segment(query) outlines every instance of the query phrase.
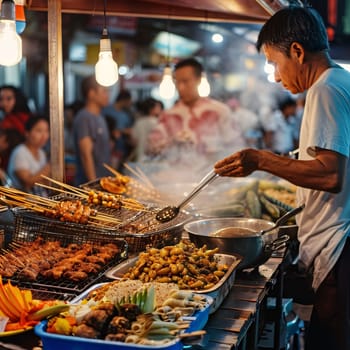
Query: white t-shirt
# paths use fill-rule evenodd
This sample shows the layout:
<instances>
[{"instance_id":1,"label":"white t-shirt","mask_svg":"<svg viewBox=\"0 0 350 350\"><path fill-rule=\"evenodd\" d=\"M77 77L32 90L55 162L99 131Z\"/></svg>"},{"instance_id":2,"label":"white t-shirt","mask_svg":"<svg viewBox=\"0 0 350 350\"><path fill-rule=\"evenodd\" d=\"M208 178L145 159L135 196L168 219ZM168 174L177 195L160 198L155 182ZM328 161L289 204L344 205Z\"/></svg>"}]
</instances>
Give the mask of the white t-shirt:
<instances>
[{"instance_id":1,"label":"white t-shirt","mask_svg":"<svg viewBox=\"0 0 350 350\"><path fill-rule=\"evenodd\" d=\"M298 187L297 194L298 204L306 203L305 209L297 218L299 229L298 236L300 243L300 250L299 257L306 267L314 267L314 273L313 287L317 289L338 260L344 246L346 239L350 234L350 163L348 160L342 191L337 194ZM332 68L325 71L307 93L304 114L301 127L299 160L313 160L313 148L317 147L337 152L349 158L350 150L350 74L341 68Z\"/></svg>"},{"instance_id":2,"label":"white t-shirt","mask_svg":"<svg viewBox=\"0 0 350 350\"><path fill-rule=\"evenodd\" d=\"M29 170L31 174L35 174L39 172L47 163L47 159L46 155L44 151L40 149L39 152L39 157L37 160L30 151L25 144L19 144L13 151L10 157L8 168L8 174L13 182L13 187L26 191L29 189L25 189L16 175L16 170ZM36 193L35 188L34 191Z\"/></svg>"}]
</instances>

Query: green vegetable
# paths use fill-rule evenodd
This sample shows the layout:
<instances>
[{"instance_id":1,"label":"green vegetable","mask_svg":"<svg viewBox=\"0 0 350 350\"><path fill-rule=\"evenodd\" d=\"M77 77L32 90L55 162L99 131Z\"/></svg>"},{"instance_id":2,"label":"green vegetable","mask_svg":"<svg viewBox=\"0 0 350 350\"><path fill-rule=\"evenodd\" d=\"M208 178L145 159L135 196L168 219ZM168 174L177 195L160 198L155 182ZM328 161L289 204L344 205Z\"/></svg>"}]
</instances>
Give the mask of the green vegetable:
<instances>
[{"instance_id":1,"label":"green vegetable","mask_svg":"<svg viewBox=\"0 0 350 350\"><path fill-rule=\"evenodd\" d=\"M253 218L261 218L262 212L261 204L258 196L254 191L250 190L246 192L246 201L247 207L250 213L250 216Z\"/></svg>"},{"instance_id":2,"label":"green vegetable","mask_svg":"<svg viewBox=\"0 0 350 350\"><path fill-rule=\"evenodd\" d=\"M279 207L268 200L264 194L260 194L259 197L263 207L266 211L272 218L274 220L278 219L281 215L281 213Z\"/></svg>"},{"instance_id":3,"label":"green vegetable","mask_svg":"<svg viewBox=\"0 0 350 350\"><path fill-rule=\"evenodd\" d=\"M147 291L147 293L143 307L141 310L145 313L150 313L154 311L155 307L155 289L153 285L151 285L151 286Z\"/></svg>"}]
</instances>

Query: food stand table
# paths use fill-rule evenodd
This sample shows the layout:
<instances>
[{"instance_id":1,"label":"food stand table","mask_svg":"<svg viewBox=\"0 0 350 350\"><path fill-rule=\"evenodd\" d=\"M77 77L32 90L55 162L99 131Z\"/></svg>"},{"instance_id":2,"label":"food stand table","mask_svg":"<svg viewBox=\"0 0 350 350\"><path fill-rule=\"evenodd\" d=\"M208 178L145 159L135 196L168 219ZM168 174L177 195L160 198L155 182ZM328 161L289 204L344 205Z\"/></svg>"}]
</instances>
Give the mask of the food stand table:
<instances>
[{"instance_id":1,"label":"food stand table","mask_svg":"<svg viewBox=\"0 0 350 350\"><path fill-rule=\"evenodd\" d=\"M272 257L264 264L259 267L259 271L256 269L249 272L237 272L236 279L233 288L220 307L210 318L205 328L208 335L208 342L204 349L257 349L259 337L264 323L264 312L266 309L267 298L272 289L277 286L280 275L279 267L282 261L282 257ZM279 343L278 335L277 331L276 336L275 343ZM280 303L276 303L276 309L280 307ZM277 315L282 313L282 310L277 310ZM279 318L276 322L276 329L279 324Z\"/></svg>"},{"instance_id":2,"label":"food stand table","mask_svg":"<svg viewBox=\"0 0 350 350\"><path fill-rule=\"evenodd\" d=\"M203 348L207 350L236 349L257 349L257 345L264 321L264 313L267 297L278 281L280 273L279 269L282 261L282 256L273 256L265 264L254 270L239 272L237 273L235 283L229 294L216 312L211 315L205 328L207 332ZM0 349L17 349L12 345L17 345L19 349L31 349L40 346L40 340L32 330L0 339ZM276 329L278 326L278 322L276 322ZM192 349L196 349L195 345Z\"/></svg>"}]
</instances>

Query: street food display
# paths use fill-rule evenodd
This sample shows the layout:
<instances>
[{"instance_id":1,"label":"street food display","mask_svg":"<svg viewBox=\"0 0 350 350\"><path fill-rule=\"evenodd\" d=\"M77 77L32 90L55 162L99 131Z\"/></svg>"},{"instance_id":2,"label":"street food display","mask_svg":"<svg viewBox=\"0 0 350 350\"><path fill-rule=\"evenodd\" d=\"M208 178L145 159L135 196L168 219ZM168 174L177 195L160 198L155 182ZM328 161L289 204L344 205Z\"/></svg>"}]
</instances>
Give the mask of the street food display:
<instances>
[{"instance_id":1,"label":"street food display","mask_svg":"<svg viewBox=\"0 0 350 350\"><path fill-rule=\"evenodd\" d=\"M157 345L172 344L185 336L201 329L207 321L211 298L204 295L181 291L172 284L160 283L153 283L143 284L125 280L98 285L90 291L78 297L68 311L54 317L44 324L44 328L37 329L45 344L46 338L45 333L68 336L64 341L69 341L69 337L74 337L74 340L79 342L78 338L87 338L93 343L95 339L104 339L106 343L115 342L116 347L119 343L148 345L154 349ZM63 337L57 336L56 340L59 344ZM109 292L113 288L114 293ZM84 344L84 339L80 339Z\"/></svg>"},{"instance_id":2,"label":"street food display","mask_svg":"<svg viewBox=\"0 0 350 350\"><path fill-rule=\"evenodd\" d=\"M158 222L155 217L159 208L157 200L150 202L148 195L158 192L144 181L142 185L125 175L114 172L114 176L98 179L79 188L45 177L49 185L41 185L51 191L53 197L45 198L10 188L0 187L0 201L12 209L15 219L11 242L0 253L0 275L7 284L0 288L0 314L9 315L9 322L5 332L26 330L35 326L35 331L41 338L45 348L68 348L76 344L88 350L116 344L125 350L145 345L152 349L180 350L185 336L203 328L210 314L218 309L234 284L237 267L242 259L238 256L222 254L218 248L210 249L205 245L200 247L183 238L184 225L190 218L190 213L182 212L172 221L165 223ZM228 189L222 197L222 202L209 208L215 215L236 212L237 216L268 218L275 220L291 207L295 206L295 189L262 180L257 180L239 188ZM46 304L48 311L30 316L33 312L26 306L30 300L50 300L53 304ZM47 299L36 297L46 292L56 292L55 296ZM38 324L38 320L45 319L49 314L50 320ZM114 281L107 283L98 283L108 278ZM128 253L138 253L133 257L128 259ZM205 208L201 209L200 215L205 216ZM57 305L59 299L61 310Z\"/></svg>"},{"instance_id":3,"label":"street food display","mask_svg":"<svg viewBox=\"0 0 350 350\"><path fill-rule=\"evenodd\" d=\"M0 256L0 275L9 278L16 277L22 280L31 281L36 281L40 276L47 279L54 280L67 279L75 282L83 280L87 278L89 274L98 272L121 251L117 244L111 243L100 245L89 243L80 244L72 243L64 247L60 241L45 241L39 236L35 241L31 242L11 243L12 250L6 252Z\"/></svg>"},{"instance_id":4,"label":"street food display","mask_svg":"<svg viewBox=\"0 0 350 350\"><path fill-rule=\"evenodd\" d=\"M225 274L229 267L225 264L220 264L215 258L215 254L218 253L218 249L214 249L210 250L205 246L198 248L192 243L186 241L182 241L175 246L166 246L160 249L154 248L150 248L145 251L140 253L138 259L133 267L121 277L134 280L136 279L146 283L151 281L173 283L177 284L180 289L201 290L211 289Z\"/></svg>"}]
</instances>

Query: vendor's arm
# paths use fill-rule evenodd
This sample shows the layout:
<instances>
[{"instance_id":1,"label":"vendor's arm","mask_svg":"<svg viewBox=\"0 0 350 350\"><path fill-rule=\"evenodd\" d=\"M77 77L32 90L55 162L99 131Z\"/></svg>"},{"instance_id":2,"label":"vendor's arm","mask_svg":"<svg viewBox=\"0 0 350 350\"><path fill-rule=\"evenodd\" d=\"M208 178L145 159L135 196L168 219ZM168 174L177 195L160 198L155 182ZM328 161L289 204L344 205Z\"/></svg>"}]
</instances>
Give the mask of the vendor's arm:
<instances>
[{"instance_id":1,"label":"vendor's arm","mask_svg":"<svg viewBox=\"0 0 350 350\"><path fill-rule=\"evenodd\" d=\"M263 150L249 149L242 150L227 157L219 161L215 165L215 172L222 176L238 177L247 176L257 170L264 171L285 179L298 186L313 189L337 193L341 190L346 166L347 158L339 153L332 151L319 148L315 150L315 157L311 160L296 160L276 155L268 151Z\"/></svg>"},{"instance_id":2,"label":"vendor's arm","mask_svg":"<svg viewBox=\"0 0 350 350\"><path fill-rule=\"evenodd\" d=\"M91 138L92 137L85 136L79 140L79 149L82 165L84 169L85 174L89 182L96 179L96 174L93 156L93 142Z\"/></svg>"}]
</instances>

